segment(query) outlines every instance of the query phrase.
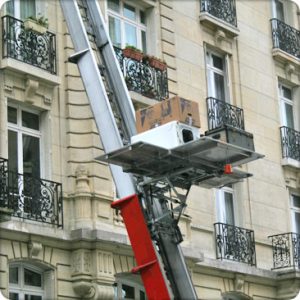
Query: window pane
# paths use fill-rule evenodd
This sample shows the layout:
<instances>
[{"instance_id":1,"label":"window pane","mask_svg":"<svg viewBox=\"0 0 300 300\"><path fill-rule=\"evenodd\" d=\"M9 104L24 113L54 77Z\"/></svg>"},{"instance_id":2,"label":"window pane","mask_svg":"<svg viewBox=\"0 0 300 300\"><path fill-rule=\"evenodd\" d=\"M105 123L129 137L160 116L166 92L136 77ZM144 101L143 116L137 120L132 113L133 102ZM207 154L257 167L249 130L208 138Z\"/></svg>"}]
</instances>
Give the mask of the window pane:
<instances>
[{"instance_id":1,"label":"window pane","mask_svg":"<svg viewBox=\"0 0 300 300\"><path fill-rule=\"evenodd\" d=\"M286 126L290 128L294 128L293 111L293 106L287 103L283 104L285 105L286 121Z\"/></svg>"},{"instance_id":2,"label":"window pane","mask_svg":"<svg viewBox=\"0 0 300 300\"><path fill-rule=\"evenodd\" d=\"M19 295L16 293L9 293L9 299L12 300L19 300Z\"/></svg>"},{"instance_id":3,"label":"window pane","mask_svg":"<svg viewBox=\"0 0 300 300\"><path fill-rule=\"evenodd\" d=\"M33 295L27 295L26 293L25 298L25 300L42 300L42 297L41 296Z\"/></svg>"},{"instance_id":4,"label":"window pane","mask_svg":"<svg viewBox=\"0 0 300 300\"><path fill-rule=\"evenodd\" d=\"M25 19L31 16L36 16L35 1L36 0L24 0L20 1L20 7L21 15L21 19Z\"/></svg>"},{"instance_id":5,"label":"window pane","mask_svg":"<svg viewBox=\"0 0 300 300\"><path fill-rule=\"evenodd\" d=\"M233 195L232 193L224 192L225 203L226 221L225 223L227 224L234 225L234 216L233 199Z\"/></svg>"},{"instance_id":6,"label":"window pane","mask_svg":"<svg viewBox=\"0 0 300 300\"><path fill-rule=\"evenodd\" d=\"M134 287L122 284L122 299L135 299L134 291Z\"/></svg>"},{"instance_id":7,"label":"window pane","mask_svg":"<svg viewBox=\"0 0 300 300\"><path fill-rule=\"evenodd\" d=\"M35 272L31 270L24 268L24 277L25 285L35 286L37 287L41 287L42 285L42 278L41 274ZM38 296L34 296L35 297L40 297ZM42 298L38 298L36 299L40 299ZM34 297L32 296L30 296L30 297ZM32 299L34 298L30 298Z\"/></svg>"},{"instance_id":8,"label":"window pane","mask_svg":"<svg viewBox=\"0 0 300 300\"><path fill-rule=\"evenodd\" d=\"M140 298L138 299L142 300L146 300L145 292L141 291L140 292Z\"/></svg>"},{"instance_id":9,"label":"window pane","mask_svg":"<svg viewBox=\"0 0 300 300\"><path fill-rule=\"evenodd\" d=\"M292 195L293 202L293 206L299 208L300 208L300 196L294 195Z\"/></svg>"},{"instance_id":10,"label":"window pane","mask_svg":"<svg viewBox=\"0 0 300 300\"><path fill-rule=\"evenodd\" d=\"M12 107L8 107L8 113L7 118L8 116L8 122L12 123L17 124L17 109Z\"/></svg>"},{"instance_id":11,"label":"window pane","mask_svg":"<svg viewBox=\"0 0 300 300\"><path fill-rule=\"evenodd\" d=\"M292 100L292 93L291 89L284 87L282 87L283 94L284 98L286 98Z\"/></svg>"},{"instance_id":12,"label":"window pane","mask_svg":"<svg viewBox=\"0 0 300 300\"><path fill-rule=\"evenodd\" d=\"M18 267L10 267L9 270L9 283L16 284L18 284L19 279L18 278Z\"/></svg>"},{"instance_id":13,"label":"window pane","mask_svg":"<svg viewBox=\"0 0 300 300\"><path fill-rule=\"evenodd\" d=\"M14 16L14 4L13 0L10 0L4 4L5 10L7 15L8 15Z\"/></svg>"},{"instance_id":14,"label":"window pane","mask_svg":"<svg viewBox=\"0 0 300 300\"><path fill-rule=\"evenodd\" d=\"M36 178L40 178L40 155L39 138L23 134L23 171L24 175L31 175Z\"/></svg>"},{"instance_id":15,"label":"window pane","mask_svg":"<svg viewBox=\"0 0 300 300\"><path fill-rule=\"evenodd\" d=\"M145 25L146 25L146 15L144 11L140 11L140 23L141 23Z\"/></svg>"},{"instance_id":16,"label":"window pane","mask_svg":"<svg viewBox=\"0 0 300 300\"><path fill-rule=\"evenodd\" d=\"M147 51L146 37L146 33L145 31L141 31L141 36L142 46L142 50L145 54Z\"/></svg>"},{"instance_id":17,"label":"window pane","mask_svg":"<svg viewBox=\"0 0 300 300\"><path fill-rule=\"evenodd\" d=\"M277 19L278 19L282 21L284 21L284 10L283 3L281 1L277 0L275 0L276 6L276 11L277 17L276 15Z\"/></svg>"},{"instance_id":18,"label":"window pane","mask_svg":"<svg viewBox=\"0 0 300 300\"><path fill-rule=\"evenodd\" d=\"M136 15L135 8L129 5L125 4L124 5L124 16L134 21L136 20Z\"/></svg>"},{"instance_id":19,"label":"window pane","mask_svg":"<svg viewBox=\"0 0 300 300\"><path fill-rule=\"evenodd\" d=\"M9 130L8 131L8 161L9 171L12 172L18 172L18 150L17 133L13 131Z\"/></svg>"},{"instance_id":20,"label":"window pane","mask_svg":"<svg viewBox=\"0 0 300 300\"><path fill-rule=\"evenodd\" d=\"M300 213L295 213L295 229L296 233L300 234Z\"/></svg>"},{"instance_id":21,"label":"window pane","mask_svg":"<svg viewBox=\"0 0 300 300\"><path fill-rule=\"evenodd\" d=\"M119 12L120 7L119 0L108 0L108 8L117 12Z\"/></svg>"},{"instance_id":22,"label":"window pane","mask_svg":"<svg viewBox=\"0 0 300 300\"><path fill-rule=\"evenodd\" d=\"M109 16L109 34L112 41L113 45L118 47L121 48L121 33L120 20Z\"/></svg>"},{"instance_id":23,"label":"window pane","mask_svg":"<svg viewBox=\"0 0 300 300\"><path fill-rule=\"evenodd\" d=\"M217 99L224 101L226 100L225 97L224 77L225 76L215 73L214 73L215 92L215 95Z\"/></svg>"},{"instance_id":24,"label":"window pane","mask_svg":"<svg viewBox=\"0 0 300 300\"><path fill-rule=\"evenodd\" d=\"M33 129L38 130L39 130L39 116L35 114L24 111L22 111L22 126Z\"/></svg>"},{"instance_id":25,"label":"window pane","mask_svg":"<svg viewBox=\"0 0 300 300\"><path fill-rule=\"evenodd\" d=\"M220 57L213 55L212 54L213 66L221 70L223 70L223 59Z\"/></svg>"},{"instance_id":26,"label":"window pane","mask_svg":"<svg viewBox=\"0 0 300 300\"><path fill-rule=\"evenodd\" d=\"M127 23L125 23L125 25L126 45L129 45L137 47L137 40L136 31L136 27L133 26Z\"/></svg>"}]
</instances>

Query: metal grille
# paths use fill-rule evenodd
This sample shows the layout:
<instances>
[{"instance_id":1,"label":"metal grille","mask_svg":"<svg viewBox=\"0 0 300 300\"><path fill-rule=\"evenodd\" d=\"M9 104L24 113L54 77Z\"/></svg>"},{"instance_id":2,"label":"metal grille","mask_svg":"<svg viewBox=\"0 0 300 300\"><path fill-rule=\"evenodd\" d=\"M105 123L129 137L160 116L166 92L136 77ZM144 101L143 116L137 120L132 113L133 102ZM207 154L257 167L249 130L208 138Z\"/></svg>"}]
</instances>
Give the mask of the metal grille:
<instances>
[{"instance_id":1,"label":"metal grille","mask_svg":"<svg viewBox=\"0 0 300 300\"><path fill-rule=\"evenodd\" d=\"M291 128L284 126L280 128L281 137L282 155L283 158L291 158L300 161L300 132L297 131Z\"/></svg>"},{"instance_id":2,"label":"metal grille","mask_svg":"<svg viewBox=\"0 0 300 300\"><path fill-rule=\"evenodd\" d=\"M169 94L168 89L168 79L167 70L160 70L150 66L149 62L139 61L129 58L123 56L123 50L119 48L114 47L116 55L118 60L125 79L126 84L129 90L131 90L141 94L144 96L155 99L159 101L168 98Z\"/></svg>"},{"instance_id":3,"label":"metal grille","mask_svg":"<svg viewBox=\"0 0 300 300\"><path fill-rule=\"evenodd\" d=\"M224 125L229 125L239 129L245 130L244 121L244 114L243 109L232 105L225 102L212 97L206 99L207 103L208 123L209 130L215 129Z\"/></svg>"},{"instance_id":4,"label":"metal grille","mask_svg":"<svg viewBox=\"0 0 300 300\"><path fill-rule=\"evenodd\" d=\"M226 259L249 264L250 265L256 265L256 257L255 246L254 231L252 230L242 228L235 226L222 223L214 223L215 230L216 246L216 255L218 259Z\"/></svg>"},{"instance_id":5,"label":"metal grille","mask_svg":"<svg viewBox=\"0 0 300 300\"><path fill-rule=\"evenodd\" d=\"M268 237L272 240L273 258L273 268L275 269L286 268L290 267L300 269L300 235L295 233L283 233L285 234L274 235Z\"/></svg>"},{"instance_id":6,"label":"metal grille","mask_svg":"<svg viewBox=\"0 0 300 300\"><path fill-rule=\"evenodd\" d=\"M2 48L3 58L12 58L45 70L52 74L56 74L56 39L54 34L47 31L47 32L43 34L24 28L24 22L13 17L9 16L3 16L2 19Z\"/></svg>"},{"instance_id":7,"label":"metal grille","mask_svg":"<svg viewBox=\"0 0 300 300\"><path fill-rule=\"evenodd\" d=\"M235 4L235 0L201 0L201 12L207 12L215 17L224 21L236 27L237 25L236 8Z\"/></svg>"},{"instance_id":8,"label":"metal grille","mask_svg":"<svg viewBox=\"0 0 300 300\"><path fill-rule=\"evenodd\" d=\"M12 210L12 216L55 225L59 227L63 227L63 208L62 185L59 183L26 175L8 171L7 160L0 158L0 207L7 208Z\"/></svg>"},{"instance_id":9,"label":"metal grille","mask_svg":"<svg viewBox=\"0 0 300 300\"><path fill-rule=\"evenodd\" d=\"M272 34L273 40L273 48L278 48L294 56L299 59L300 59L300 31L296 29L277 19L271 19Z\"/></svg>"}]
</instances>

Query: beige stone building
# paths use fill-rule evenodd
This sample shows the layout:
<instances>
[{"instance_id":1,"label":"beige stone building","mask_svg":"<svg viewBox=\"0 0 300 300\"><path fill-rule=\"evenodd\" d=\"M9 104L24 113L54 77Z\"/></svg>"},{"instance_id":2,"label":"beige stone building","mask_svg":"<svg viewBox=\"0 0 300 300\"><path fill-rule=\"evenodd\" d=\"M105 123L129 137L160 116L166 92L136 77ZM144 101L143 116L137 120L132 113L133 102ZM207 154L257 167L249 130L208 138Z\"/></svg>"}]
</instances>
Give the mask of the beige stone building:
<instances>
[{"instance_id":1,"label":"beige stone building","mask_svg":"<svg viewBox=\"0 0 300 300\"><path fill-rule=\"evenodd\" d=\"M175 95L198 102L200 111L202 134L224 124L247 131L254 136L255 151L264 154L264 158L245 165L241 169L255 175L243 181L218 189L206 189L194 186L188 196L188 206L181 220L181 228L184 238L182 247L199 299L251 299L255 300L292 299L300 289L300 22L300 9L295 2L286 0L98 0L133 100L136 109ZM103 151L86 94L76 65L67 61L74 50L58 0L11 0L1 7L0 109L0 290L3 295L13 300L77 299L146 299L141 279L130 272L135 263L134 258L122 219L110 206L116 196L108 165L95 160ZM161 71L142 62L124 57L121 50L127 44L134 45L147 53L165 59L168 70ZM27 19L33 15L41 24L37 29ZM141 69L146 70L147 76L141 77Z\"/></svg>"}]
</instances>

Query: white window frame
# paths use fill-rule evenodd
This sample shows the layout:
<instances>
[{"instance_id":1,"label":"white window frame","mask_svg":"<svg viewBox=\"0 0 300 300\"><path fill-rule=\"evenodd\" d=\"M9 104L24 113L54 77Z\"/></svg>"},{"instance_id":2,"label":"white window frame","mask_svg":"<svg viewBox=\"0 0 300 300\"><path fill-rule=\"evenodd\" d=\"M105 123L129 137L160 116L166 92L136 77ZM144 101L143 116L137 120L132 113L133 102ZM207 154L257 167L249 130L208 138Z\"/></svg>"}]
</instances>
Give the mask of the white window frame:
<instances>
[{"instance_id":1,"label":"white window frame","mask_svg":"<svg viewBox=\"0 0 300 300\"><path fill-rule=\"evenodd\" d=\"M222 99L218 99L216 91L216 88L214 80L214 74L216 73L224 77L224 86L225 102L230 103L230 92L229 69L229 59L228 55L219 53L210 49L206 49L206 61L207 75L208 93L208 97L213 97L219 100L223 100ZM223 70L217 68L213 66L213 59L212 57L213 55L218 57L222 59L224 68Z\"/></svg>"},{"instance_id":2,"label":"white window frame","mask_svg":"<svg viewBox=\"0 0 300 300\"><path fill-rule=\"evenodd\" d=\"M18 273L19 283L17 284L9 283L9 293L17 293L19 296L19 300L24 300L25 298L25 294L35 295L37 296L41 296L43 300L45 299L45 285L44 270L41 269L37 267L27 263L12 263L8 266L11 267L17 267L18 269ZM25 268L41 275L41 280L42 286L40 287L25 285L24 278L24 270Z\"/></svg>"},{"instance_id":3,"label":"white window frame","mask_svg":"<svg viewBox=\"0 0 300 300\"><path fill-rule=\"evenodd\" d=\"M133 26L137 29L136 34L137 32L137 45L136 47L142 50L142 40L141 35L142 37L141 31L145 31L146 35L146 43L147 44L147 38L148 34L147 29L147 21L146 19L146 24L143 24L139 22L140 18L140 11L143 11L147 20L147 17L145 9L140 6L136 5L136 3L128 2L123 0L119 0L120 6L120 10L118 14L116 11L112 10L107 6L107 20L109 20L109 16L116 18L120 21L121 27L121 47L122 49L126 47L125 38L125 23L127 23ZM132 19L127 18L123 15L124 5L124 4L128 4L136 9L136 21L130 20ZM146 45L146 51L148 47Z\"/></svg>"},{"instance_id":4,"label":"white window frame","mask_svg":"<svg viewBox=\"0 0 300 300\"><path fill-rule=\"evenodd\" d=\"M293 99L294 100L293 90L290 86L283 84L279 82L278 87L278 91L280 103L281 121L281 122L283 126L287 126L287 115L285 107L285 104L291 105L292 106L293 116L293 123L295 128L295 106ZM289 89L291 92L291 97L292 99L285 98L284 95L283 88ZM294 129L293 127L292 129Z\"/></svg>"},{"instance_id":5,"label":"white window frame","mask_svg":"<svg viewBox=\"0 0 300 300\"><path fill-rule=\"evenodd\" d=\"M115 285L115 300L120 300L125 298L122 298L122 284L129 286L134 288L135 297L134 299L126 298L131 300L140 299L140 291L144 292L145 293L145 297L147 300L147 296L144 288L143 285L133 280L122 278L122 276L117 276L117 279Z\"/></svg>"},{"instance_id":6,"label":"white window frame","mask_svg":"<svg viewBox=\"0 0 300 300\"><path fill-rule=\"evenodd\" d=\"M42 130L41 113L36 110L32 109L25 108L20 105L13 104L9 104L8 107L16 108L17 112L17 124L12 123L8 122L8 129L17 133L17 137L18 149L17 153L18 157L18 173L23 174L23 142L22 138L23 134L26 134L35 137L39 138L40 168L40 178L43 178L44 169L43 166L44 157L43 156L44 151L42 151L42 145L43 141L42 134ZM39 130L36 130L22 126L22 111L25 111L39 116Z\"/></svg>"},{"instance_id":7,"label":"white window frame","mask_svg":"<svg viewBox=\"0 0 300 300\"><path fill-rule=\"evenodd\" d=\"M300 194L298 193L292 192L290 195L290 203L292 218L291 217L292 223L292 232L294 232L300 234L300 232L298 232L296 231L297 227L296 224L296 220L295 216L296 214L300 214L300 207L295 207L293 204L293 196L295 196L300 197ZM300 228L300 225L299 226Z\"/></svg>"},{"instance_id":8,"label":"white window frame","mask_svg":"<svg viewBox=\"0 0 300 300\"><path fill-rule=\"evenodd\" d=\"M225 197L225 193L229 193L232 194L232 202L233 208L234 220L233 224L228 224L231 225L236 226L236 209L235 200L236 196L235 193L234 186L230 187L231 186L226 186L224 187L219 189L218 188L216 192L217 208L217 214L218 222L220 222L226 224L227 224L226 219L226 212Z\"/></svg>"}]
</instances>

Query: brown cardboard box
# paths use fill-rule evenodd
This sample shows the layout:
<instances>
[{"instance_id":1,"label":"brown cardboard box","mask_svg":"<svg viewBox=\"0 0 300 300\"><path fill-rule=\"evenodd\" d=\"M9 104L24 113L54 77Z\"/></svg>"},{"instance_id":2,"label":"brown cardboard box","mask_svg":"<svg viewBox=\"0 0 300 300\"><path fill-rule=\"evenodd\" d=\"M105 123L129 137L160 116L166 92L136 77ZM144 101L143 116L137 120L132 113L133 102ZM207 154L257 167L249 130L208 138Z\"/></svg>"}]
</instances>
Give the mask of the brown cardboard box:
<instances>
[{"instance_id":1,"label":"brown cardboard box","mask_svg":"<svg viewBox=\"0 0 300 300\"><path fill-rule=\"evenodd\" d=\"M136 111L136 122L137 132L140 133L160 125L176 120L180 122L188 124L196 127L200 127L200 119L198 103L175 96L175 97L168 99L149 107Z\"/></svg>"}]
</instances>

